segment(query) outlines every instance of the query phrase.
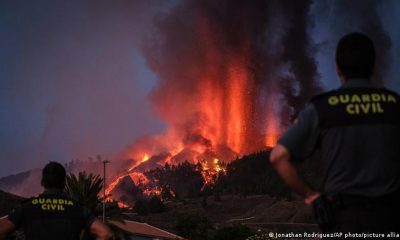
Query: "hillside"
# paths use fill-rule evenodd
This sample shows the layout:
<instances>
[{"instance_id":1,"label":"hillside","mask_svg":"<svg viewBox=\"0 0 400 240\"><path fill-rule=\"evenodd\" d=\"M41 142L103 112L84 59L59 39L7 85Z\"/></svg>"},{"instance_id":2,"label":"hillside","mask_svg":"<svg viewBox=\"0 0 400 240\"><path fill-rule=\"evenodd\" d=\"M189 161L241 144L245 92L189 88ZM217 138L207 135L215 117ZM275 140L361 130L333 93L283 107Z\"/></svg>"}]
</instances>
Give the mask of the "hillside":
<instances>
[{"instance_id":1,"label":"hillside","mask_svg":"<svg viewBox=\"0 0 400 240\"><path fill-rule=\"evenodd\" d=\"M212 198L208 198L206 206L201 199L191 199L179 202L175 201L166 203L167 210L164 212L145 216L131 215L134 220L145 222L150 224L172 232L176 232L175 226L180 216L185 216L192 215L203 216L210 220L214 229L217 229L238 224L243 224L255 231L259 231L266 232L274 230L285 231L317 231L313 218L311 209L300 200L288 200L271 197L267 195L256 195L245 197L241 197L234 195L224 195L219 202Z\"/></svg>"},{"instance_id":2,"label":"hillside","mask_svg":"<svg viewBox=\"0 0 400 240\"><path fill-rule=\"evenodd\" d=\"M40 183L41 170L37 169L32 170L0 178L0 190L21 196L25 197L29 197L37 194L41 192L42 190Z\"/></svg>"},{"instance_id":3,"label":"hillside","mask_svg":"<svg viewBox=\"0 0 400 240\"><path fill-rule=\"evenodd\" d=\"M40 193L44 190L40 184L41 176L41 169L33 169L31 170L6 176L0 178L0 190L12 193L21 196L25 197L29 197ZM85 160L76 159L64 164L65 168L68 173L77 173L83 171L101 175L103 174L103 165L101 156L98 156L94 158L89 158ZM110 176L114 176L131 164L131 160L121 160L119 161L114 161L109 168L108 166L107 172Z\"/></svg>"}]
</instances>

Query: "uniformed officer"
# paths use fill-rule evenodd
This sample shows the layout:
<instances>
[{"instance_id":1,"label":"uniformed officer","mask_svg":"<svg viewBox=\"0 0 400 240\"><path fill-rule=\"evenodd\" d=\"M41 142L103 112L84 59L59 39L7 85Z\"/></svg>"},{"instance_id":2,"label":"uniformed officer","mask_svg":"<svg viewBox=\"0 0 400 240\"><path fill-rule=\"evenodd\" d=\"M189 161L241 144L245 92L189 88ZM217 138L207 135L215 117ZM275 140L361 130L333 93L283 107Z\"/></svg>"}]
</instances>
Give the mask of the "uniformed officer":
<instances>
[{"instance_id":1,"label":"uniformed officer","mask_svg":"<svg viewBox=\"0 0 400 240\"><path fill-rule=\"evenodd\" d=\"M375 61L375 52L373 43L370 38L361 33L352 33L345 36L339 41L336 51L336 69L342 84L340 88L315 97L311 101L300 114L296 123L288 129L271 153L270 158L271 162L285 182L304 198L305 203L314 207L317 222L324 231L361 233L370 232L380 233L393 231L400 234L400 204L400 114L399 95L392 91L374 87L370 81L373 72ZM298 174L292 162L305 160L317 147L319 151L321 164L323 169L323 189L318 191L311 188Z\"/></svg>"},{"instance_id":2,"label":"uniformed officer","mask_svg":"<svg viewBox=\"0 0 400 240\"><path fill-rule=\"evenodd\" d=\"M29 199L25 201L18 207L11 212L7 217L0 220L0 237L12 231L17 228L22 227L24 231L27 240L78 240L82 230L87 229L99 239L110 239L113 235L109 228L96 218L96 217L89 213L87 209L68 197L63 191L65 185L66 175L65 168L60 164L56 162L50 162L44 168L42 172L42 178L41 183L45 190L41 195Z\"/></svg>"}]
</instances>

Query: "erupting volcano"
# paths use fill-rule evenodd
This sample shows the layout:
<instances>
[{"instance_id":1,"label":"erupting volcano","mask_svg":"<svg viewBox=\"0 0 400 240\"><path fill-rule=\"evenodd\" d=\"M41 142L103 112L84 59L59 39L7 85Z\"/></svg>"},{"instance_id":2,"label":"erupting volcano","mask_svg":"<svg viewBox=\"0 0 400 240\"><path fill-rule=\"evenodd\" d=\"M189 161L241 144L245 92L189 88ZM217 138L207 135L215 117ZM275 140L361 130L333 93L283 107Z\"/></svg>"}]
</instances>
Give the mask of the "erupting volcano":
<instances>
[{"instance_id":1,"label":"erupting volcano","mask_svg":"<svg viewBox=\"0 0 400 240\"><path fill-rule=\"evenodd\" d=\"M186 161L193 163L200 163L202 174L206 184L211 183L214 176L224 171L224 164L242 155L273 147L292 114L319 88L314 82L315 66L308 53L308 39L305 25L309 1L303 1L294 7L284 3L272 3L265 1L254 1L250 3L243 1L185 1L157 22L159 32L154 41L150 41L144 48L147 63L160 79L150 95L156 114L168 124L164 134L142 137L126 148L118 158L135 160L125 173L115 177L106 192L111 193L124 176L129 176L137 184L140 177L142 184L148 180L140 172L168 164L177 164ZM276 17L287 14L294 16L286 21L285 31L269 36L269 31L275 28ZM267 11L275 4L275 14ZM298 38L294 45L290 40L294 35ZM291 54L294 47L301 54ZM296 97L296 106L290 105ZM302 66L303 62L307 62L310 66Z\"/></svg>"}]
</instances>

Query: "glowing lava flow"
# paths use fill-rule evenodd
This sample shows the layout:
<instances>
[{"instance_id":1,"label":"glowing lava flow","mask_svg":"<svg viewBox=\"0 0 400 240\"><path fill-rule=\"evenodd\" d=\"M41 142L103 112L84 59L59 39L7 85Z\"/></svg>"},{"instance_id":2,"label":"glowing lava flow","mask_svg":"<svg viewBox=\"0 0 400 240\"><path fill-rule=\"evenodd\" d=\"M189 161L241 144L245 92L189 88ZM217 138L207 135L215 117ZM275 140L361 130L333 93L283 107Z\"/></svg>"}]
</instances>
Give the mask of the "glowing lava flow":
<instances>
[{"instance_id":1,"label":"glowing lava flow","mask_svg":"<svg viewBox=\"0 0 400 240\"><path fill-rule=\"evenodd\" d=\"M122 203L124 202L118 201L117 203L119 208L130 208L130 206L126 204Z\"/></svg>"},{"instance_id":2,"label":"glowing lava flow","mask_svg":"<svg viewBox=\"0 0 400 240\"><path fill-rule=\"evenodd\" d=\"M124 178L129 176L133 182L136 186L142 189L144 196L160 195L162 191L162 189L157 187L151 188L147 187L147 185L149 181L145 175L141 172L134 171L135 167L149 160L150 158L148 154L144 154L139 164L136 164L130 168L128 172L119 176L110 183L106 189L106 197L107 195L106 201L108 201L117 200L118 202L119 207L124 208L130 207L128 205L117 199L113 199L111 195L113 191Z\"/></svg>"},{"instance_id":3,"label":"glowing lava flow","mask_svg":"<svg viewBox=\"0 0 400 240\"><path fill-rule=\"evenodd\" d=\"M134 170L134 168L135 168L142 163L143 163L149 160L150 157L149 156L147 153L145 153L142 158L141 161L134 165L129 168L128 172L130 172Z\"/></svg>"},{"instance_id":4,"label":"glowing lava flow","mask_svg":"<svg viewBox=\"0 0 400 240\"><path fill-rule=\"evenodd\" d=\"M142 163L148 161L149 160L149 156L146 154L145 153L141 161Z\"/></svg>"},{"instance_id":5,"label":"glowing lava flow","mask_svg":"<svg viewBox=\"0 0 400 240\"><path fill-rule=\"evenodd\" d=\"M106 201L111 201L112 199L110 198L110 194L114 189L120 182L123 178L127 176L128 174L124 175L119 176L110 183L106 189L106 197L107 195Z\"/></svg>"}]
</instances>

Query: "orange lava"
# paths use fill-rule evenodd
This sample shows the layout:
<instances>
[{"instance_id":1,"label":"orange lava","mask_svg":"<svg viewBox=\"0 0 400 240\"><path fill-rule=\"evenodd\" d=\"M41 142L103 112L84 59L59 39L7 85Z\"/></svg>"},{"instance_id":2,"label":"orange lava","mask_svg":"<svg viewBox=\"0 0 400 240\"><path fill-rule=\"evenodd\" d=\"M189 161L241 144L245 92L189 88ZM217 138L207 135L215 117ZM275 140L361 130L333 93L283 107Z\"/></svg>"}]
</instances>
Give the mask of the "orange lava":
<instances>
[{"instance_id":1,"label":"orange lava","mask_svg":"<svg viewBox=\"0 0 400 240\"><path fill-rule=\"evenodd\" d=\"M108 183L108 188L107 186L105 193L106 191L106 196L109 196L112 191L125 176L128 176L126 175L121 175L119 176L113 180L109 185ZM107 200L110 200L108 197Z\"/></svg>"},{"instance_id":2,"label":"orange lava","mask_svg":"<svg viewBox=\"0 0 400 240\"><path fill-rule=\"evenodd\" d=\"M148 161L150 157L146 154L145 153L141 161L142 163Z\"/></svg>"},{"instance_id":3,"label":"orange lava","mask_svg":"<svg viewBox=\"0 0 400 240\"><path fill-rule=\"evenodd\" d=\"M122 203L124 202L118 201L117 203L119 208L130 208L130 206L126 204Z\"/></svg>"},{"instance_id":4,"label":"orange lava","mask_svg":"<svg viewBox=\"0 0 400 240\"><path fill-rule=\"evenodd\" d=\"M201 170L202 176L204 180L204 184L202 188L203 190L206 185L212 185L217 179L220 173L221 174L225 174L226 172L226 168L222 164L219 159L215 158L208 161L204 161L200 162L201 164L202 169Z\"/></svg>"}]
</instances>

